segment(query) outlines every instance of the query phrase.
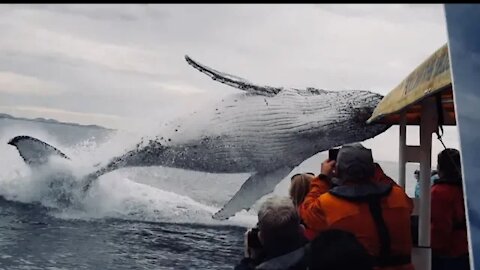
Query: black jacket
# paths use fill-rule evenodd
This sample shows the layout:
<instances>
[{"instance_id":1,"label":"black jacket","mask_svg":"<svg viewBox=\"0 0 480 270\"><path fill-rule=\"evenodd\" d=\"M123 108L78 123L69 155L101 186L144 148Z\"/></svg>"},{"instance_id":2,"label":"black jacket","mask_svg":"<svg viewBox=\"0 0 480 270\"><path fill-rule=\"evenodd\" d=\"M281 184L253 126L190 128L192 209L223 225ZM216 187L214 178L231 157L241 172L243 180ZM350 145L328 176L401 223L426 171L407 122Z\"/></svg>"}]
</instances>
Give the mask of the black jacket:
<instances>
[{"instance_id":1,"label":"black jacket","mask_svg":"<svg viewBox=\"0 0 480 270\"><path fill-rule=\"evenodd\" d=\"M268 252L274 256L270 256L266 255L260 262L256 262L249 258L243 258L239 264L235 268L235 270L304 270L307 268L306 261L306 248L307 240L303 238L297 245L293 245L288 251L276 250Z\"/></svg>"}]
</instances>

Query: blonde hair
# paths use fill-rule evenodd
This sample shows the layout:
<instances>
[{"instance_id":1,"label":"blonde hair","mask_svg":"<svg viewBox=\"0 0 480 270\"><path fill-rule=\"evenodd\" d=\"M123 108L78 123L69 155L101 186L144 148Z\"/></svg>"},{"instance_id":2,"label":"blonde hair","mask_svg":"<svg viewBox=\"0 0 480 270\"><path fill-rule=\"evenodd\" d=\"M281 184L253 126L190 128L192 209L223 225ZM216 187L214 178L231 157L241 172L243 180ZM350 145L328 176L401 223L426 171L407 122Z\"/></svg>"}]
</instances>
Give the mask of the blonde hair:
<instances>
[{"instance_id":1,"label":"blonde hair","mask_svg":"<svg viewBox=\"0 0 480 270\"><path fill-rule=\"evenodd\" d=\"M298 207L303 201L308 193L310 189L310 184L311 180L315 177L313 175L304 173L305 174L299 174L292 177L289 192L290 197L295 207Z\"/></svg>"}]
</instances>

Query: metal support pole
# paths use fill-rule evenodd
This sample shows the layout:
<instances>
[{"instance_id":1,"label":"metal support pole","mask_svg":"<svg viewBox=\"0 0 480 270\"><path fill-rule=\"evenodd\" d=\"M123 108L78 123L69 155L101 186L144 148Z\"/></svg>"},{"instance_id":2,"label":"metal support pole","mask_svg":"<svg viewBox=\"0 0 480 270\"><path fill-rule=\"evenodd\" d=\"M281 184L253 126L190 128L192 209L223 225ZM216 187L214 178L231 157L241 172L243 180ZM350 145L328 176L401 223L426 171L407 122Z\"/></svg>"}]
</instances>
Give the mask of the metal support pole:
<instances>
[{"instance_id":1,"label":"metal support pole","mask_svg":"<svg viewBox=\"0 0 480 270\"><path fill-rule=\"evenodd\" d=\"M406 187L406 153L407 149L406 140L406 115L404 111L401 115L401 117L399 129L399 184L404 190Z\"/></svg>"},{"instance_id":2,"label":"metal support pole","mask_svg":"<svg viewBox=\"0 0 480 270\"><path fill-rule=\"evenodd\" d=\"M437 123L437 115L435 101L433 98L428 98L423 101L422 106L422 115L420 127L420 193L419 230L419 246L426 248L430 251L430 223L431 217L430 206L431 198L430 200L431 179L430 181L431 167L432 133L435 131ZM427 252L425 260L426 265L421 269L431 270L431 252Z\"/></svg>"}]
</instances>

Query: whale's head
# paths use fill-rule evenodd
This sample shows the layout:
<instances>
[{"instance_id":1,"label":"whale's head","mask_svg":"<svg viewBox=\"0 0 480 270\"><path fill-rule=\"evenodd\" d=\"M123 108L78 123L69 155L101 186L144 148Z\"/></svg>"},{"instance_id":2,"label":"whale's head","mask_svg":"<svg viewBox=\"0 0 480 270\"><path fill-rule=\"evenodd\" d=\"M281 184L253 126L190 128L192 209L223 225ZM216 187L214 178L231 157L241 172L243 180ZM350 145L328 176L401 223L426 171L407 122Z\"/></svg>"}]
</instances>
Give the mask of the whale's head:
<instances>
[{"instance_id":1,"label":"whale's head","mask_svg":"<svg viewBox=\"0 0 480 270\"><path fill-rule=\"evenodd\" d=\"M371 116L377 106L383 98L382 95L368 91L359 90L331 91L323 90L303 98L309 102L304 106L300 108L296 102L295 109L301 110L298 118L300 122L296 140L298 142L303 141L295 145L300 159L304 158L310 154L325 151L333 147L349 143L362 142L377 136L388 129L391 125L379 124L367 124L367 121ZM301 145L314 146L310 149L305 149L298 146Z\"/></svg>"},{"instance_id":2,"label":"whale's head","mask_svg":"<svg viewBox=\"0 0 480 270\"><path fill-rule=\"evenodd\" d=\"M327 91L322 95L315 96L318 102L315 107L319 110L310 118L305 121L312 120L311 133L312 138L317 142L315 149L318 151L323 151L331 147L337 146L348 143L360 142L374 137L386 131L391 126L383 124L367 124L367 121L371 116L376 107L382 99L382 95L368 91L358 90L349 90L347 91Z\"/></svg>"},{"instance_id":3,"label":"whale's head","mask_svg":"<svg viewBox=\"0 0 480 270\"><path fill-rule=\"evenodd\" d=\"M344 106L340 110L344 110L346 123L344 124L351 129L347 132L356 140L361 141L372 138L382 133L388 129L390 125L374 123L367 124L367 121L371 116L378 104L383 99L382 95L368 91L348 91L343 94Z\"/></svg>"}]
</instances>

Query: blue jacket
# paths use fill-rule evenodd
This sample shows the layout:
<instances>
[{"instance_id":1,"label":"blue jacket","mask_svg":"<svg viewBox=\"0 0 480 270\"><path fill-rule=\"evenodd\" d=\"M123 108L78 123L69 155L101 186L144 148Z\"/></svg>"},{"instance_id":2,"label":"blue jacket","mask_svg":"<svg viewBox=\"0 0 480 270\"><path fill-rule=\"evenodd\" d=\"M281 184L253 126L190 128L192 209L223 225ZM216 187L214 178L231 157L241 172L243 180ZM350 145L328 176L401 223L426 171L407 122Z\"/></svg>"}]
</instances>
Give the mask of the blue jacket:
<instances>
[{"instance_id":1,"label":"blue jacket","mask_svg":"<svg viewBox=\"0 0 480 270\"><path fill-rule=\"evenodd\" d=\"M420 196L420 189L419 182L417 182L415 188L415 198L419 198ZM431 177L431 185L433 185L434 181L439 178L437 174L436 174Z\"/></svg>"}]
</instances>

